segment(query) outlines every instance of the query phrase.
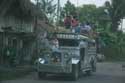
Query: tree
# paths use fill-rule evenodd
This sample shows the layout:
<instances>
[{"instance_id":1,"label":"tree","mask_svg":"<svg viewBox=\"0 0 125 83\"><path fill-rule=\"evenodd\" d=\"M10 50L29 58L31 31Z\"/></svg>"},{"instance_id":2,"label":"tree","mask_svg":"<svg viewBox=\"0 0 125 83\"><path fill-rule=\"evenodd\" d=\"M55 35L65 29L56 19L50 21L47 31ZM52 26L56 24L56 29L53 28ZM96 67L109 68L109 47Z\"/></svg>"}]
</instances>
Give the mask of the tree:
<instances>
[{"instance_id":1,"label":"tree","mask_svg":"<svg viewBox=\"0 0 125 83\"><path fill-rule=\"evenodd\" d=\"M80 7L77 8L79 12L79 19L81 22L85 22L88 21L92 23L93 22L97 19L95 19L96 13L96 11L97 9L95 5L82 5L84 6Z\"/></svg>"},{"instance_id":2,"label":"tree","mask_svg":"<svg viewBox=\"0 0 125 83\"><path fill-rule=\"evenodd\" d=\"M104 12L105 7L101 6L103 7L96 7L96 5L90 5L92 4L88 5L84 5L77 8L77 9L79 12L79 19L81 23L85 23L87 21L94 25L96 26L94 27L97 27L99 29L104 29L102 30L107 29L110 27L108 27L110 19L108 15Z\"/></svg>"},{"instance_id":3,"label":"tree","mask_svg":"<svg viewBox=\"0 0 125 83\"><path fill-rule=\"evenodd\" d=\"M105 4L105 5L109 13L110 18L111 16L112 27L112 31L115 31L115 33L118 29L118 25L120 24L121 20L125 15L125 10L124 9L125 5L125 1L123 0L112 0L112 2L111 4L108 0Z\"/></svg>"},{"instance_id":4,"label":"tree","mask_svg":"<svg viewBox=\"0 0 125 83\"><path fill-rule=\"evenodd\" d=\"M66 4L65 3L64 7L60 7L60 13L61 11L60 16L60 22L59 22L62 27L63 25L63 21L65 17L66 16L70 15L71 16L77 16L76 8L74 4L73 4L68 0Z\"/></svg>"},{"instance_id":5,"label":"tree","mask_svg":"<svg viewBox=\"0 0 125 83\"><path fill-rule=\"evenodd\" d=\"M76 15L76 8L74 4L73 4L68 0L64 7L63 6L63 11L65 16L68 15L72 15L72 16Z\"/></svg>"}]
</instances>

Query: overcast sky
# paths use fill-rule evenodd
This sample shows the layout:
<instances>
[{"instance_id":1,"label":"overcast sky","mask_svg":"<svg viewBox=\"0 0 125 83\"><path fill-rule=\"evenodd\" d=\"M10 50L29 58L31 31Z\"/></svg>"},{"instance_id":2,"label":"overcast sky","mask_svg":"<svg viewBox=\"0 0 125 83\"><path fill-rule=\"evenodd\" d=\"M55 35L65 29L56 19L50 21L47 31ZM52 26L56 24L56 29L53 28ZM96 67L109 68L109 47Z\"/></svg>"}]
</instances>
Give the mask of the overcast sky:
<instances>
[{"instance_id":1,"label":"overcast sky","mask_svg":"<svg viewBox=\"0 0 125 83\"><path fill-rule=\"evenodd\" d=\"M70 0L71 2L77 6L77 3L79 7L80 6L84 4L94 4L98 6L100 6L104 5L105 1L111 1L109 0ZM60 1L61 6L65 6L63 5L68 1L66 0L60 0ZM54 0L56 4L57 1L58 0ZM30 0L33 1L35 0Z\"/></svg>"}]
</instances>

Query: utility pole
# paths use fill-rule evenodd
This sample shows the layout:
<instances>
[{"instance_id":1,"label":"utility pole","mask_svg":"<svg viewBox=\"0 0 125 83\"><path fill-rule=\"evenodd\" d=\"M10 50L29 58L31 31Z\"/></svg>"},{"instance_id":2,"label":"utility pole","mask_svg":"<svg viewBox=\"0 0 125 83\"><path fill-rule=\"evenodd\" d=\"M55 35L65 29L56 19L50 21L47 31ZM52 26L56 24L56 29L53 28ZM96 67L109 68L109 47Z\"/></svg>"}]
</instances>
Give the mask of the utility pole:
<instances>
[{"instance_id":1,"label":"utility pole","mask_svg":"<svg viewBox=\"0 0 125 83\"><path fill-rule=\"evenodd\" d=\"M121 31L123 31L123 22L124 18L122 18L121 23Z\"/></svg>"},{"instance_id":2,"label":"utility pole","mask_svg":"<svg viewBox=\"0 0 125 83\"><path fill-rule=\"evenodd\" d=\"M59 25L60 17L60 0L58 0L57 5L57 27Z\"/></svg>"},{"instance_id":3,"label":"utility pole","mask_svg":"<svg viewBox=\"0 0 125 83\"><path fill-rule=\"evenodd\" d=\"M38 58L39 53L38 48L38 41L39 43L38 39L37 35L38 36L37 32L38 26L38 16L36 14L35 19L35 27L34 28L35 38L36 36L35 41L36 41L35 50L36 54L35 52L36 56L35 58ZM39 0L36 0L36 3L37 11L39 7L38 6Z\"/></svg>"},{"instance_id":4,"label":"utility pole","mask_svg":"<svg viewBox=\"0 0 125 83\"><path fill-rule=\"evenodd\" d=\"M35 19L35 30L34 28L35 32L37 28L37 24L38 18L36 14ZM36 5L38 11L38 4L39 0L36 0Z\"/></svg>"},{"instance_id":5,"label":"utility pole","mask_svg":"<svg viewBox=\"0 0 125 83\"><path fill-rule=\"evenodd\" d=\"M79 10L76 10L77 14L77 18L79 19ZM77 9L79 5L79 0L77 0Z\"/></svg>"},{"instance_id":6,"label":"utility pole","mask_svg":"<svg viewBox=\"0 0 125 83\"><path fill-rule=\"evenodd\" d=\"M77 0L77 8L79 4L79 1Z\"/></svg>"},{"instance_id":7,"label":"utility pole","mask_svg":"<svg viewBox=\"0 0 125 83\"><path fill-rule=\"evenodd\" d=\"M123 32L123 20L124 20L124 18L122 18L122 20L121 20L121 34ZM122 57L123 56L123 51L122 51L122 44L120 44L120 52ZM122 42L123 41L123 36L121 38L120 42ZM123 35L123 34L122 34Z\"/></svg>"}]
</instances>

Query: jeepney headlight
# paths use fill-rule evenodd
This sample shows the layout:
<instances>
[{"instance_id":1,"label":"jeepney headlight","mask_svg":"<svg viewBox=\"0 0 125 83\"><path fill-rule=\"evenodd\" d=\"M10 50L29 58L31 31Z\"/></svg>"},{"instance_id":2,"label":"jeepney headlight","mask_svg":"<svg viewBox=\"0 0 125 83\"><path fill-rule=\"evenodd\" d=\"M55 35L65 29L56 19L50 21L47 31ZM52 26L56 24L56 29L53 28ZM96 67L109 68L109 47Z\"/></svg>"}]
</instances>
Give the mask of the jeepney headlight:
<instances>
[{"instance_id":1,"label":"jeepney headlight","mask_svg":"<svg viewBox=\"0 0 125 83\"><path fill-rule=\"evenodd\" d=\"M39 58L38 61L42 64L46 63L44 62L46 61L42 58Z\"/></svg>"}]
</instances>

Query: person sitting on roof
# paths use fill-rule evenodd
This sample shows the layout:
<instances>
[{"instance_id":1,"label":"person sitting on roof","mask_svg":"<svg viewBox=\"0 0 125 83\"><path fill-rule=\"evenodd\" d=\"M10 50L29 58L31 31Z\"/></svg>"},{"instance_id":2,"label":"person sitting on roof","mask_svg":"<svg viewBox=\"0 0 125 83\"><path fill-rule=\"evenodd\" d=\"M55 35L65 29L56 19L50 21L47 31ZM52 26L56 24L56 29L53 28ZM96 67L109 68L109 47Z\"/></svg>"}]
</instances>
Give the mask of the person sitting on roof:
<instances>
[{"instance_id":1,"label":"person sitting on roof","mask_svg":"<svg viewBox=\"0 0 125 83\"><path fill-rule=\"evenodd\" d=\"M82 24L81 33L84 34L88 34L89 35L91 33L92 27L91 27L89 22L86 22L86 24Z\"/></svg>"}]
</instances>

